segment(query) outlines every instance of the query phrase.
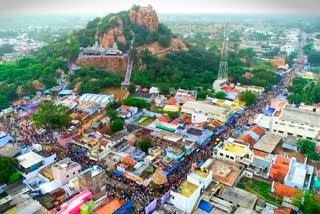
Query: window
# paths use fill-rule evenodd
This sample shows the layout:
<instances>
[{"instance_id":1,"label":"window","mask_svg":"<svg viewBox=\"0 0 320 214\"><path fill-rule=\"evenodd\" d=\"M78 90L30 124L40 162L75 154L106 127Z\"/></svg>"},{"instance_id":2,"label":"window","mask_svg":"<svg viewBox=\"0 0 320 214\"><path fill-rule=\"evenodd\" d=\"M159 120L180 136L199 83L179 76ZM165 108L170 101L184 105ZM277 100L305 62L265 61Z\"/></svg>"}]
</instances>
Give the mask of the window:
<instances>
[{"instance_id":1,"label":"window","mask_svg":"<svg viewBox=\"0 0 320 214\"><path fill-rule=\"evenodd\" d=\"M308 140L312 140L312 138L311 137L307 137Z\"/></svg>"},{"instance_id":2,"label":"window","mask_svg":"<svg viewBox=\"0 0 320 214\"><path fill-rule=\"evenodd\" d=\"M297 135L297 137L302 138L302 135Z\"/></svg>"},{"instance_id":3,"label":"window","mask_svg":"<svg viewBox=\"0 0 320 214\"><path fill-rule=\"evenodd\" d=\"M278 133L284 133L284 132L279 130Z\"/></svg>"},{"instance_id":4,"label":"window","mask_svg":"<svg viewBox=\"0 0 320 214\"><path fill-rule=\"evenodd\" d=\"M70 175L65 176L68 178L69 176Z\"/></svg>"},{"instance_id":5,"label":"window","mask_svg":"<svg viewBox=\"0 0 320 214\"><path fill-rule=\"evenodd\" d=\"M230 157L232 161L233 159L234 161L234 157Z\"/></svg>"},{"instance_id":6,"label":"window","mask_svg":"<svg viewBox=\"0 0 320 214\"><path fill-rule=\"evenodd\" d=\"M285 125L285 123L280 123L280 125Z\"/></svg>"},{"instance_id":7,"label":"window","mask_svg":"<svg viewBox=\"0 0 320 214\"><path fill-rule=\"evenodd\" d=\"M288 135L293 136L293 133L288 133Z\"/></svg>"},{"instance_id":8,"label":"window","mask_svg":"<svg viewBox=\"0 0 320 214\"><path fill-rule=\"evenodd\" d=\"M298 128L304 130L304 127L300 127Z\"/></svg>"},{"instance_id":9,"label":"window","mask_svg":"<svg viewBox=\"0 0 320 214\"><path fill-rule=\"evenodd\" d=\"M278 122L275 122L275 124L278 124Z\"/></svg>"},{"instance_id":10,"label":"window","mask_svg":"<svg viewBox=\"0 0 320 214\"><path fill-rule=\"evenodd\" d=\"M316 130L314 129L307 129L310 131L314 132Z\"/></svg>"},{"instance_id":11,"label":"window","mask_svg":"<svg viewBox=\"0 0 320 214\"><path fill-rule=\"evenodd\" d=\"M296 126L293 125L289 125L289 127L294 128Z\"/></svg>"},{"instance_id":12,"label":"window","mask_svg":"<svg viewBox=\"0 0 320 214\"><path fill-rule=\"evenodd\" d=\"M80 172L80 170L77 171Z\"/></svg>"},{"instance_id":13,"label":"window","mask_svg":"<svg viewBox=\"0 0 320 214\"><path fill-rule=\"evenodd\" d=\"M73 175L75 175L75 172L73 172Z\"/></svg>"},{"instance_id":14,"label":"window","mask_svg":"<svg viewBox=\"0 0 320 214\"><path fill-rule=\"evenodd\" d=\"M229 155L226 155L226 158L230 158Z\"/></svg>"},{"instance_id":15,"label":"window","mask_svg":"<svg viewBox=\"0 0 320 214\"><path fill-rule=\"evenodd\" d=\"M224 156L223 153L220 153L220 156Z\"/></svg>"}]
</instances>

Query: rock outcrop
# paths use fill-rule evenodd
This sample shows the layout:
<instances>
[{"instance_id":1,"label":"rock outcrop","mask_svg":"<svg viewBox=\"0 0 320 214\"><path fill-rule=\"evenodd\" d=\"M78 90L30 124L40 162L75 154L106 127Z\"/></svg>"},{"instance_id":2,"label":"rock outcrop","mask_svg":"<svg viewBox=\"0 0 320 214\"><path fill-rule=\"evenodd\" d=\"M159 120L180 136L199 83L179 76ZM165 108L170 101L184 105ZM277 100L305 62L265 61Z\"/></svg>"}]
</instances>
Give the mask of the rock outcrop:
<instances>
[{"instance_id":1,"label":"rock outcrop","mask_svg":"<svg viewBox=\"0 0 320 214\"><path fill-rule=\"evenodd\" d=\"M189 50L187 46L179 39L175 38L176 39L172 39L170 46L166 48L164 48L158 43L160 42L154 42L150 44L144 45L137 48L137 49L139 52L145 49L148 49L151 53L152 55L159 56L163 56L170 52L183 51L187 51Z\"/></svg>"},{"instance_id":2,"label":"rock outcrop","mask_svg":"<svg viewBox=\"0 0 320 214\"><path fill-rule=\"evenodd\" d=\"M119 74L124 75L126 71L127 64L127 60L125 56L102 57L99 56L92 56L88 57L81 57L76 60L76 65L83 67L90 67L92 66L96 68L102 68L107 69Z\"/></svg>"},{"instance_id":3,"label":"rock outcrop","mask_svg":"<svg viewBox=\"0 0 320 214\"><path fill-rule=\"evenodd\" d=\"M33 83L32 84L35 89L35 90L40 91L44 91L46 88L44 84L42 84L39 80L35 80L31 82Z\"/></svg>"},{"instance_id":4,"label":"rock outcrop","mask_svg":"<svg viewBox=\"0 0 320 214\"><path fill-rule=\"evenodd\" d=\"M274 58L276 59L271 59L270 61L273 67L276 68L279 66L285 66L285 59L283 58Z\"/></svg>"},{"instance_id":5,"label":"rock outcrop","mask_svg":"<svg viewBox=\"0 0 320 214\"><path fill-rule=\"evenodd\" d=\"M145 25L151 33L152 32L157 32L158 30L159 22L158 17L156 12L151 6L145 7L137 7L137 6L130 9L129 13L131 22L140 25Z\"/></svg>"},{"instance_id":6,"label":"rock outcrop","mask_svg":"<svg viewBox=\"0 0 320 214\"><path fill-rule=\"evenodd\" d=\"M105 33L101 36L99 37L100 45L101 43L103 47L108 48L112 48L115 41L116 42L120 42L124 44L126 43L126 39L124 35L123 23L122 19L117 16L114 16L110 18L109 21L116 20L118 24L118 26L110 29Z\"/></svg>"}]
</instances>

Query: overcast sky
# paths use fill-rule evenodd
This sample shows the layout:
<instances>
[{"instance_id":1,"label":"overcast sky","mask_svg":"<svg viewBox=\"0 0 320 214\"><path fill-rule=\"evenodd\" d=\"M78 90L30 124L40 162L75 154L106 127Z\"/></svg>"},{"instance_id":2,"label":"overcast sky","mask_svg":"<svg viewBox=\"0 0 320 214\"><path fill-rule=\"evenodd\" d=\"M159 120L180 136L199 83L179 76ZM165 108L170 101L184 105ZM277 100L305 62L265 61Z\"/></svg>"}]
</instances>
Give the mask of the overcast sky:
<instances>
[{"instance_id":1,"label":"overcast sky","mask_svg":"<svg viewBox=\"0 0 320 214\"><path fill-rule=\"evenodd\" d=\"M320 14L320 0L0 0L0 14L27 14L50 13L90 13L105 14L111 12L116 12L129 9L134 4L138 4L144 6L150 4L160 13L289 13L312 14Z\"/></svg>"}]
</instances>

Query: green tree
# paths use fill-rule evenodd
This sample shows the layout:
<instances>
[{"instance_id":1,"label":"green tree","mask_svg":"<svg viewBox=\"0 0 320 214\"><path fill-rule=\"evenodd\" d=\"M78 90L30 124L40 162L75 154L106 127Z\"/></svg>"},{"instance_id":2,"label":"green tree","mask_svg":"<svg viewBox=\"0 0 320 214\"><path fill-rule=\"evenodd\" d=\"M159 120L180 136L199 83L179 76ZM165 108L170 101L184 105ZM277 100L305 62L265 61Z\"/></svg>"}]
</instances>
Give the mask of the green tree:
<instances>
[{"instance_id":1,"label":"green tree","mask_svg":"<svg viewBox=\"0 0 320 214\"><path fill-rule=\"evenodd\" d=\"M312 160L320 160L320 155L317 153L316 152L315 146L316 146L315 142L308 140L301 140L298 142L298 146L299 145L302 152L307 155L308 158Z\"/></svg>"},{"instance_id":2,"label":"green tree","mask_svg":"<svg viewBox=\"0 0 320 214\"><path fill-rule=\"evenodd\" d=\"M146 102L145 100L133 97L128 97L125 101L124 99L124 104L130 106L134 106L139 108L140 109L145 108L149 109L150 107L150 103Z\"/></svg>"},{"instance_id":3,"label":"green tree","mask_svg":"<svg viewBox=\"0 0 320 214\"><path fill-rule=\"evenodd\" d=\"M250 91L245 91L247 92L242 92L240 95L240 100L245 102L248 105L254 105L256 102L256 94Z\"/></svg>"},{"instance_id":4,"label":"green tree","mask_svg":"<svg viewBox=\"0 0 320 214\"><path fill-rule=\"evenodd\" d=\"M37 111L32 115L32 119L33 123L35 126L44 127L49 129L60 128L66 127L69 124L70 120L69 116L66 113L68 109L64 106L60 105L57 105L50 101L50 102L40 104L40 105Z\"/></svg>"},{"instance_id":5,"label":"green tree","mask_svg":"<svg viewBox=\"0 0 320 214\"><path fill-rule=\"evenodd\" d=\"M312 53L314 51L313 47L313 43L309 43L303 46L303 50L304 54L308 55Z\"/></svg>"},{"instance_id":6,"label":"green tree","mask_svg":"<svg viewBox=\"0 0 320 214\"><path fill-rule=\"evenodd\" d=\"M318 51L316 52L315 52L309 55L308 58L308 62L313 66L320 66L320 52Z\"/></svg>"},{"instance_id":7,"label":"green tree","mask_svg":"<svg viewBox=\"0 0 320 214\"><path fill-rule=\"evenodd\" d=\"M11 183L14 183L16 181L21 177L21 173L20 172L16 172L10 175L12 176L9 177L9 181L7 182Z\"/></svg>"},{"instance_id":8,"label":"green tree","mask_svg":"<svg viewBox=\"0 0 320 214\"><path fill-rule=\"evenodd\" d=\"M128 87L128 90L131 96L132 95L135 93L136 89L136 85L134 83L130 83Z\"/></svg>"},{"instance_id":9,"label":"green tree","mask_svg":"<svg viewBox=\"0 0 320 214\"><path fill-rule=\"evenodd\" d=\"M221 99L225 99L226 95L226 93L222 91L220 91L216 93L215 96L216 98Z\"/></svg>"},{"instance_id":10,"label":"green tree","mask_svg":"<svg viewBox=\"0 0 320 214\"><path fill-rule=\"evenodd\" d=\"M115 133L119 131L123 130L125 124L123 120L118 118L118 119L113 120L110 126L111 129L113 133Z\"/></svg>"},{"instance_id":11,"label":"green tree","mask_svg":"<svg viewBox=\"0 0 320 214\"><path fill-rule=\"evenodd\" d=\"M7 183L9 180L10 176L14 173L15 173L15 168L17 167L18 163L19 162L15 159L10 158L8 157L4 157L0 156L0 183Z\"/></svg>"},{"instance_id":12,"label":"green tree","mask_svg":"<svg viewBox=\"0 0 320 214\"><path fill-rule=\"evenodd\" d=\"M167 83L162 83L161 85L160 83L159 90L160 88L160 93L164 95L168 95L170 92L170 85Z\"/></svg>"},{"instance_id":13,"label":"green tree","mask_svg":"<svg viewBox=\"0 0 320 214\"><path fill-rule=\"evenodd\" d=\"M9 107L10 105L10 103L8 101L6 96L2 94L0 94L0 111Z\"/></svg>"},{"instance_id":14,"label":"green tree","mask_svg":"<svg viewBox=\"0 0 320 214\"><path fill-rule=\"evenodd\" d=\"M110 102L106 107L106 116L112 119L113 120L117 118L118 117L118 113L116 109Z\"/></svg>"},{"instance_id":15,"label":"green tree","mask_svg":"<svg viewBox=\"0 0 320 214\"><path fill-rule=\"evenodd\" d=\"M159 42L162 47L169 47L171 42L171 38L170 35L160 35L159 38Z\"/></svg>"},{"instance_id":16,"label":"green tree","mask_svg":"<svg viewBox=\"0 0 320 214\"><path fill-rule=\"evenodd\" d=\"M151 146L151 144L150 140L146 139L139 141L138 144L139 148L146 153L148 153L148 150Z\"/></svg>"}]
</instances>

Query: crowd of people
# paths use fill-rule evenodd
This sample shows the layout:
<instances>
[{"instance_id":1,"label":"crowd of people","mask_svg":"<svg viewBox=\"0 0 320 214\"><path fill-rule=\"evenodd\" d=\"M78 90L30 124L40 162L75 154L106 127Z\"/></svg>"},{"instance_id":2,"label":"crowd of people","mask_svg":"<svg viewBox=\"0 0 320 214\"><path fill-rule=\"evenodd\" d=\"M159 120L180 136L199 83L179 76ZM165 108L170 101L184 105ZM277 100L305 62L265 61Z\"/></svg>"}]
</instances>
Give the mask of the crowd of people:
<instances>
[{"instance_id":1,"label":"crowd of people","mask_svg":"<svg viewBox=\"0 0 320 214\"><path fill-rule=\"evenodd\" d=\"M124 185L107 185L107 195L111 201L115 197L120 197L125 200L131 199L134 204L135 213L144 213L144 208L156 198L158 198L170 190L178 190L179 186L184 182L188 173L190 172L192 164L197 164L206 160L212 156L213 148L213 144L209 143L207 146L197 147L194 152L184 158L180 163L179 167L167 175L168 183L165 184L156 188L152 184L146 187L113 173L105 166L101 165L100 166L105 169L107 178ZM14 138L14 142L21 146L32 146L33 144L54 145L56 146L50 151L59 154L63 154L64 157L68 157L72 160L81 164L83 170L99 164L95 161L91 160L86 156L80 154L69 146L70 147L64 148L60 147L58 143L58 137L66 138L71 136L70 134L63 130L57 130L54 132L38 133L36 128L32 125L30 116L19 118L11 118L7 120L0 119L0 130L6 133ZM246 107L244 113L231 124L221 135L215 137L226 138L232 136L240 129L243 129L247 125L249 118L253 118L269 104L272 98L276 97L287 87L295 73L294 71L288 75L284 76L280 83L270 93L266 93L259 97L257 104L249 107ZM127 188L122 187L127 185Z\"/></svg>"}]
</instances>

